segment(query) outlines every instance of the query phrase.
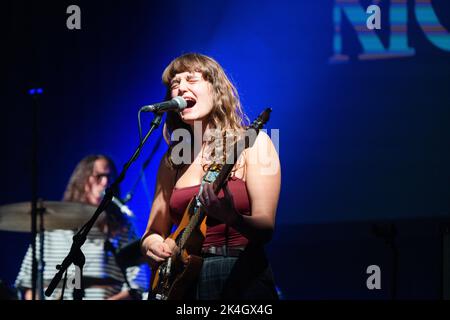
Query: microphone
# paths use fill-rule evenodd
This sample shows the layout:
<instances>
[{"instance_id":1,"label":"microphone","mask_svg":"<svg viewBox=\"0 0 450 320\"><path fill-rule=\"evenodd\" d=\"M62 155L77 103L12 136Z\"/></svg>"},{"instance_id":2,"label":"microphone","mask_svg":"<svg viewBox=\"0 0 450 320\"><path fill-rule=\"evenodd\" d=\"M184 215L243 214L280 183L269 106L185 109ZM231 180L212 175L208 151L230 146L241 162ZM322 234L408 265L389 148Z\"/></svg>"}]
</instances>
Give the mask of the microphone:
<instances>
[{"instance_id":1,"label":"microphone","mask_svg":"<svg viewBox=\"0 0 450 320\"><path fill-rule=\"evenodd\" d=\"M112 198L112 202L119 208L122 213L131 218L134 218L134 213L124 204L120 201L120 200L113 196Z\"/></svg>"},{"instance_id":2,"label":"microphone","mask_svg":"<svg viewBox=\"0 0 450 320\"><path fill-rule=\"evenodd\" d=\"M135 216L133 212L119 199L114 196L112 196L112 203L118 207L123 214L131 218L134 218ZM106 192L104 190L102 193L102 196L104 196Z\"/></svg>"},{"instance_id":3,"label":"microphone","mask_svg":"<svg viewBox=\"0 0 450 320\"><path fill-rule=\"evenodd\" d=\"M143 106L140 110L142 112L156 112L181 111L186 108L187 104L186 100L183 98L179 96L176 97L168 101L163 102L150 105Z\"/></svg>"}]
</instances>

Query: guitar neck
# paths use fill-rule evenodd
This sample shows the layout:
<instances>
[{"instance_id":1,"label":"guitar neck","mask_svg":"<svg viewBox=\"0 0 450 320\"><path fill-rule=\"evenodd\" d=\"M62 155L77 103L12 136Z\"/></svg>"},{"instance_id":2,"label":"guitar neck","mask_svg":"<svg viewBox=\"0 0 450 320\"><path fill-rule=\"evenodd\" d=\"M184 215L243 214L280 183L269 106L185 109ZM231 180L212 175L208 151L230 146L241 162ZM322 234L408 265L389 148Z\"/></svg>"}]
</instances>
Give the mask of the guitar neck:
<instances>
[{"instance_id":1,"label":"guitar neck","mask_svg":"<svg viewBox=\"0 0 450 320\"><path fill-rule=\"evenodd\" d=\"M216 179L213 183L213 189L215 194L217 195L223 187L228 179L235 164L235 162L234 161L231 165L228 161L222 168L219 174Z\"/></svg>"}]
</instances>

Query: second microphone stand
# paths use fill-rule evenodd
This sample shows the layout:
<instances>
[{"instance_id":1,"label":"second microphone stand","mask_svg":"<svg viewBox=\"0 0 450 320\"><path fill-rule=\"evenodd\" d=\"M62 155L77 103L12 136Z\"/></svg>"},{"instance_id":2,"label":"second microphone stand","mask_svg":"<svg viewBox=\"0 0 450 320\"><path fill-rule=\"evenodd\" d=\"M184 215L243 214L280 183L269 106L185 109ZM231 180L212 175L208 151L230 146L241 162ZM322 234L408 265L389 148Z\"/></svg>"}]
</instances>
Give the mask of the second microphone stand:
<instances>
[{"instance_id":1,"label":"second microphone stand","mask_svg":"<svg viewBox=\"0 0 450 320\"><path fill-rule=\"evenodd\" d=\"M87 236L100 214L105 210L112 201L113 195L113 190L115 190L123 180L127 171L133 162L136 160L140 153L143 146L153 131L161 125L162 113L156 113L152 122L151 127L147 134L140 142L136 150L130 159L124 166L118 178L106 189L105 194L100 204L91 218L73 237L73 242L70 250L68 254L61 264L56 267L58 271L53 278L45 292L46 297L50 297L56 287L61 280L64 273L72 263L79 267L81 278L80 277L81 288L74 288L74 299L78 300L82 299L84 289L82 280L83 268L85 261L85 257L81 249L87 238Z\"/></svg>"}]
</instances>

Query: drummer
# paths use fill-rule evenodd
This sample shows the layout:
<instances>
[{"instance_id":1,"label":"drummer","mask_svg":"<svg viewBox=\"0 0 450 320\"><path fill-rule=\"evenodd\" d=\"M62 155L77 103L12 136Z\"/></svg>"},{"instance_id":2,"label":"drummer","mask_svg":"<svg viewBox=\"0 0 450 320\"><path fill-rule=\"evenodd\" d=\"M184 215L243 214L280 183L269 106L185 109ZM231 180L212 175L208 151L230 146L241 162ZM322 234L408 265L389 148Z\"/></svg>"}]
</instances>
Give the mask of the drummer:
<instances>
[{"instance_id":1,"label":"drummer","mask_svg":"<svg viewBox=\"0 0 450 320\"><path fill-rule=\"evenodd\" d=\"M83 269L83 279L90 278L89 283L83 283L85 288L83 300L121 300L139 297L139 293L144 292L147 285L147 273L144 266L134 266L126 269L127 279L133 290L129 289L111 251L105 250L105 240L109 240L117 250L134 240L139 239L130 221L114 205L110 205L106 213L102 213L90 232L82 249L86 259ZM77 202L95 206L99 205L102 199L103 193L116 174L116 170L113 161L104 155L89 155L80 161L71 175L64 194L63 201ZM57 271L55 266L61 263L69 252L72 242L74 231L57 229L44 232L44 282L47 286ZM30 246L25 256L15 283L16 287L21 291L24 299L32 299L32 252ZM73 300L73 286L65 286L63 300ZM54 291L51 297L44 297L48 299L59 299L61 295L61 284ZM68 271L68 279L76 279L75 266L71 265ZM39 241L36 240L36 252L39 252ZM118 190L114 190L115 195L118 196Z\"/></svg>"}]
</instances>

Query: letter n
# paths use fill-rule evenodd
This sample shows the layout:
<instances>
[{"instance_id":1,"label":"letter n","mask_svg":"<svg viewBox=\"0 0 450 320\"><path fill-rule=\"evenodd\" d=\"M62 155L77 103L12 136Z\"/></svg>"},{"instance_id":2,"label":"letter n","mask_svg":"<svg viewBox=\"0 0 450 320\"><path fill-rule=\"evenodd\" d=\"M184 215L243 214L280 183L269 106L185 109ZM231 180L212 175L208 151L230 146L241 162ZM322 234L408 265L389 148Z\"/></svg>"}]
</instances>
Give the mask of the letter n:
<instances>
[{"instance_id":1,"label":"letter n","mask_svg":"<svg viewBox=\"0 0 450 320\"><path fill-rule=\"evenodd\" d=\"M367 28L367 14L363 7L358 0L335 0L333 11L334 30L333 45L334 54L330 59L330 63L348 62L349 56L343 52L343 47L342 18L345 15L355 30L358 39L362 47L362 53L358 55L359 59L366 60L407 56L413 55L416 51L408 46L407 29L407 0L401 0L391 1L390 6L389 18L391 26L390 29L390 39L388 48L385 48L376 32Z\"/></svg>"}]
</instances>

